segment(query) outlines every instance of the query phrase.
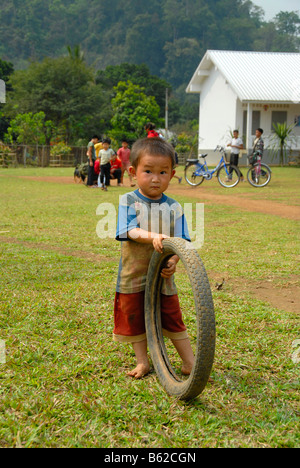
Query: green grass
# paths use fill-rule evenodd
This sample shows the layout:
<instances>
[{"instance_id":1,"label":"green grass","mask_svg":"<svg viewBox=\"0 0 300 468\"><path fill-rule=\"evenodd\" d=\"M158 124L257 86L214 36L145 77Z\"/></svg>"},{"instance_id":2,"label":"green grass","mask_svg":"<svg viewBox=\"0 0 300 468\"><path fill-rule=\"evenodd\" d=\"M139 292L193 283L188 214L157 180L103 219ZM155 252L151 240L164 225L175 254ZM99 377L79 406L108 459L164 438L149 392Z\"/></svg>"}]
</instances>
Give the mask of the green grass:
<instances>
[{"instance_id":1,"label":"green grass","mask_svg":"<svg viewBox=\"0 0 300 468\"><path fill-rule=\"evenodd\" d=\"M275 308L246 292L234 293L230 285L219 291L214 289L215 277L243 278L248 283L262 279L282 285L298 273L299 245L299 226L296 222L267 215L241 211L231 207L209 204L205 210L205 244L200 253L211 279L216 313L217 343L212 379L204 393L193 402L184 403L166 395L153 372L142 381L131 381L125 374L135 363L131 347L112 342L113 320L113 301L120 250L119 244L112 240L99 240L96 233L98 203L111 202L117 206L119 194L128 190L113 187L106 193L80 186L20 179L15 175L52 176L72 175L71 169L0 169L0 250L1 266L0 289L0 339L6 342L6 364L0 364L0 447L173 447L300 447L299 408L299 367L291 359L293 341L300 337L299 315ZM273 181L269 188L257 191L246 184L229 193L293 204L299 195L296 183L298 169L284 169L284 178L277 180L280 169L276 167ZM180 297L185 311L193 301L189 284L183 272L178 273ZM208 190L224 193L212 180ZM192 317L186 317L190 332L194 333ZM190 196L177 198L181 203L195 200Z\"/></svg>"}]
</instances>

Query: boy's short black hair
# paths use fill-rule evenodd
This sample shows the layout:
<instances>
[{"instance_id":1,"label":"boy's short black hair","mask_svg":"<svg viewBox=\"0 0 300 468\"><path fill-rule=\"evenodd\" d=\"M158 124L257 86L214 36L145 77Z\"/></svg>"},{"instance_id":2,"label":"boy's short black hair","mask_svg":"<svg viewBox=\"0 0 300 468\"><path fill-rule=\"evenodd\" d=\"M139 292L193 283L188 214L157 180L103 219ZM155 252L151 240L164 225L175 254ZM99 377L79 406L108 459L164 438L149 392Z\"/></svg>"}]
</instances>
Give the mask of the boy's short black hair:
<instances>
[{"instance_id":1,"label":"boy's short black hair","mask_svg":"<svg viewBox=\"0 0 300 468\"><path fill-rule=\"evenodd\" d=\"M239 133L239 130L235 129L237 130L233 130L233 133Z\"/></svg>"},{"instance_id":2,"label":"boy's short black hair","mask_svg":"<svg viewBox=\"0 0 300 468\"><path fill-rule=\"evenodd\" d=\"M257 128L257 129L262 135L264 132L265 131L261 128Z\"/></svg>"},{"instance_id":3,"label":"boy's short black hair","mask_svg":"<svg viewBox=\"0 0 300 468\"><path fill-rule=\"evenodd\" d=\"M97 135L93 135L92 139L98 139L99 141L99 136Z\"/></svg>"},{"instance_id":4,"label":"boy's short black hair","mask_svg":"<svg viewBox=\"0 0 300 468\"><path fill-rule=\"evenodd\" d=\"M111 143L111 139L110 138L107 138L103 139L102 143L106 143L110 145Z\"/></svg>"},{"instance_id":5,"label":"boy's short black hair","mask_svg":"<svg viewBox=\"0 0 300 468\"><path fill-rule=\"evenodd\" d=\"M139 140L135 142L132 148L130 157L132 166L136 169L143 155L147 154L153 156L162 156L169 157L172 165L172 169L174 169L176 165L175 152L173 147L166 141L161 138L145 138Z\"/></svg>"}]
</instances>

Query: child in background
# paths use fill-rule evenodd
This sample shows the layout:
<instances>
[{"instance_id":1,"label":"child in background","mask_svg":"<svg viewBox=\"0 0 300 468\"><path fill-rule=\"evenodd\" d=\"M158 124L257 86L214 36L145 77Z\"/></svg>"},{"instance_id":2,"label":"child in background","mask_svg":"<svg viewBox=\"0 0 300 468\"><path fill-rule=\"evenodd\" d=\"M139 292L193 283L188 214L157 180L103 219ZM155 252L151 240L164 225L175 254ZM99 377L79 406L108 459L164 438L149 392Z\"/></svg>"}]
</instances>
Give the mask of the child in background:
<instances>
[{"instance_id":1,"label":"child in background","mask_svg":"<svg viewBox=\"0 0 300 468\"><path fill-rule=\"evenodd\" d=\"M158 138L159 136L159 134L155 131L156 125L150 122L146 124L145 129L147 134L147 138Z\"/></svg>"},{"instance_id":2,"label":"child in background","mask_svg":"<svg viewBox=\"0 0 300 468\"><path fill-rule=\"evenodd\" d=\"M134 187L135 185L132 180L132 176L130 173L129 169L131 165L130 160L130 156L131 152L128 145L128 141L124 138L122 142L122 147L119 149L117 153L122 163L122 171L121 184L123 184L124 180L124 174L127 170L127 172L129 176L131 186Z\"/></svg>"},{"instance_id":3,"label":"child in background","mask_svg":"<svg viewBox=\"0 0 300 468\"><path fill-rule=\"evenodd\" d=\"M100 182L102 190L108 191L107 190L107 186L111 185L110 184L110 161L112 157L115 153L110 147L111 141L109 138L103 140L102 145L103 145L103 149L101 149L99 153L100 163Z\"/></svg>"},{"instance_id":4,"label":"child in background","mask_svg":"<svg viewBox=\"0 0 300 468\"><path fill-rule=\"evenodd\" d=\"M181 237L190 241L185 218L181 205L168 197L164 193L175 173L175 159L173 147L160 138L146 138L136 142L132 148L131 157L132 166L131 173L136 176L139 189L123 196L120 200L117 233L116 239L122 242L121 253L115 300L114 315L115 320L114 335L114 341L132 343L137 363L136 368L127 374L137 379L141 378L149 372L150 366L147 351L144 314L144 300L146 279L149 263L154 250L162 254L163 247L162 240L168 237ZM182 373L188 375L192 370L194 359L193 352L183 320L173 276L176 270L176 266L179 260L178 256L174 255L169 260L166 266L162 271L163 283L161 294L161 302L162 324L164 334L171 339L183 362L182 367Z\"/></svg>"},{"instance_id":5,"label":"child in background","mask_svg":"<svg viewBox=\"0 0 300 468\"><path fill-rule=\"evenodd\" d=\"M111 159L110 164L111 166L110 171L110 175L111 179L117 179L118 181L118 186L121 186L121 179L122 171L121 169L122 165L121 161L116 154L114 154Z\"/></svg>"}]
</instances>

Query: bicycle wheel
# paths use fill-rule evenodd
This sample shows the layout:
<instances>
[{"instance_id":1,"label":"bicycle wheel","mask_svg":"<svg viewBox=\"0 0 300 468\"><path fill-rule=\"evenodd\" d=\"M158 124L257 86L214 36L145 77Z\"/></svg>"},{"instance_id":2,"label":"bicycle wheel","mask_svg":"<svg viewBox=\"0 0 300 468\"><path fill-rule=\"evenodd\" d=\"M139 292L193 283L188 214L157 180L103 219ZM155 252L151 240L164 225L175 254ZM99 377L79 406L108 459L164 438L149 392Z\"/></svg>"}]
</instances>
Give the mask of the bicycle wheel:
<instances>
[{"instance_id":1,"label":"bicycle wheel","mask_svg":"<svg viewBox=\"0 0 300 468\"><path fill-rule=\"evenodd\" d=\"M271 179L271 171L269 167L265 164L261 163L255 163L249 170L247 174L247 177L248 181L252 186L257 187L263 187L267 185L270 181Z\"/></svg>"},{"instance_id":2,"label":"bicycle wheel","mask_svg":"<svg viewBox=\"0 0 300 468\"><path fill-rule=\"evenodd\" d=\"M197 175L197 171L199 171L199 167L197 164L191 163L185 168L185 179L189 185L194 186L198 186L202 183L204 179L203 175Z\"/></svg>"},{"instance_id":3,"label":"bicycle wheel","mask_svg":"<svg viewBox=\"0 0 300 468\"><path fill-rule=\"evenodd\" d=\"M146 330L149 349L154 367L161 383L168 394L183 400L190 400L199 395L205 389L212 368L215 350L215 318L213 301L209 281L203 264L196 250L185 239L175 238L163 240L164 254L154 252L149 266L145 297L145 314ZM194 366L190 375L187 380L181 380L171 365L164 341L162 332L160 308L160 295L162 279L160 273L162 268L169 258L175 254L179 256L188 274L193 293L196 313L197 336Z\"/></svg>"},{"instance_id":4,"label":"bicycle wheel","mask_svg":"<svg viewBox=\"0 0 300 468\"><path fill-rule=\"evenodd\" d=\"M219 182L221 186L228 188L230 188L234 187L239 183L240 179L240 172L236 166L228 164L224 164L218 171L217 176Z\"/></svg>"}]
</instances>

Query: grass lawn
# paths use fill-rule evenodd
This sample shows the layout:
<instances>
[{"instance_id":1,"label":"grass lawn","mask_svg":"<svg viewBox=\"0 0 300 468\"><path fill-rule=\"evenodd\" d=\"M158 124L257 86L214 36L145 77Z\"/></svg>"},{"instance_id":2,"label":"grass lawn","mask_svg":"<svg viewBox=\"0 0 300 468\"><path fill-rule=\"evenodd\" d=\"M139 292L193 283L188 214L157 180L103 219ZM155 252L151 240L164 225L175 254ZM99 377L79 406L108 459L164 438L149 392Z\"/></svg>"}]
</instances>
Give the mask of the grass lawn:
<instances>
[{"instance_id":1,"label":"grass lawn","mask_svg":"<svg viewBox=\"0 0 300 468\"><path fill-rule=\"evenodd\" d=\"M112 239L100 240L95 233L98 220L96 209L101 202L111 202L117 207L120 194L126 193L126 188L111 187L107 193L88 189L81 185L58 183L15 177L20 175L61 177L72 176L72 169L0 169L0 250L1 266L0 289L0 338L6 345L6 363L0 363L0 447L86 447L139 448L252 447L300 447L299 365L292 361L293 341L300 339L299 314L260 299L251 292L251 285L261 281L269 281L282 291L299 278L299 224L295 221L211 203L205 207L205 244L199 252L208 271L215 304L217 335L216 355L211 381L201 396L187 404L166 395L153 371L141 381L132 381L125 374L135 363L131 347L112 342L113 320L113 301L121 245ZM215 181L203 182L212 191L253 199L271 200L283 204L299 205L299 168L275 168L270 186L259 191L244 183L232 191L220 188ZM194 323L191 311L192 293L185 273L179 268L177 282L190 333L194 334ZM192 191L177 198L181 202L195 202ZM228 281L219 292L215 287L215 281L224 278ZM238 290L231 285L240 279L249 288Z\"/></svg>"}]
</instances>

